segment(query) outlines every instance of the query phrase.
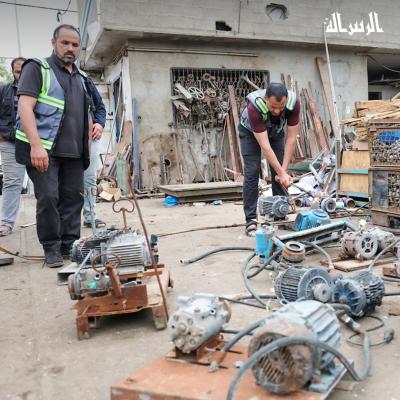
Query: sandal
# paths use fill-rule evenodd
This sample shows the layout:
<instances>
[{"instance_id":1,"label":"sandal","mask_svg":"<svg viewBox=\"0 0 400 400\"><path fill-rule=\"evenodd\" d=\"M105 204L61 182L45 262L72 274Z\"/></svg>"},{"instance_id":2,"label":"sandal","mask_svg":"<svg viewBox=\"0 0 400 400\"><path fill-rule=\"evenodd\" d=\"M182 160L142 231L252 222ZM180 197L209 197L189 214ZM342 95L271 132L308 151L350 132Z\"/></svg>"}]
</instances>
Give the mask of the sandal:
<instances>
[{"instance_id":1,"label":"sandal","mask_svg":"<svg viewBox=\"0 0 400 400\"><path fill-rule=\"evenodd\" d=\"M105 227L106 225L107 224L103 221L99 219L95 219L95 227L98 228ZM90 221L84 221L83 226L91 228L92 226L92 222Z\"/></svg>"},{"instance_id":2,"label":"sandal","mask_svg":"<svg viewBox=\"0 0 400 400\"><path fill-rule=\"evenodd\" d=\"M255 221L250 221L246 223L245 230L245 234L250 237L255 237L255 233L257 229L257 222Z\"/></svg>"},{"instance_id":3,"label":"sandal","mask_svg":"<svg viewBox=\"0 0 400 400\"><path fill-rule=\"evenodd\" d=\"M7 236L11 234L12 232L12 228L10 226L6 225L0 225L0 236Z\"/></svg>"}]
</instances>

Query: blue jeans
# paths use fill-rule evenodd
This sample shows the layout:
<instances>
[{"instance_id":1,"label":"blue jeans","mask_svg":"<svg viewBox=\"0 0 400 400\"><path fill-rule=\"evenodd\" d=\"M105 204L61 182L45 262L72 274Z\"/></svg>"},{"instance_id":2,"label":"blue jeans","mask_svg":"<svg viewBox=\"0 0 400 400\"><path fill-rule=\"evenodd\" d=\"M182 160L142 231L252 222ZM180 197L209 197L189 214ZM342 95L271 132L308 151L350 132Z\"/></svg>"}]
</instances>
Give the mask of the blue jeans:
<instances>
[{"instance_id":1,"label":"blue jeans","mask_svg":"<svg viewBox=\"0 0 400 400\"><path fill-rule=\"evenodd\" d=\"M1 162L3 173L2 209L1 216L1 225L6 225L13 229L20 204L21 191L25 174L25 166L17 163L15 159L15 143L8 141L2 141L0 145Z\"/></svg>"},{"instance_id":2,"label":"blue jeans","mask_svg":"<svg viewBox=\"0 0 400 400\"><path fill-rule=\"evenodd\" d=\"M91 207L94 214L94 218L96 219L95 207L96 203L97 185L97 181L96 177L97 171L100 167L100 140L93 140L91 143L90 163L89 168L85 170L84 175L84 190L85 198L84 196L83 216L84 222L91 222Z\"/></svg>"}]
</instances>

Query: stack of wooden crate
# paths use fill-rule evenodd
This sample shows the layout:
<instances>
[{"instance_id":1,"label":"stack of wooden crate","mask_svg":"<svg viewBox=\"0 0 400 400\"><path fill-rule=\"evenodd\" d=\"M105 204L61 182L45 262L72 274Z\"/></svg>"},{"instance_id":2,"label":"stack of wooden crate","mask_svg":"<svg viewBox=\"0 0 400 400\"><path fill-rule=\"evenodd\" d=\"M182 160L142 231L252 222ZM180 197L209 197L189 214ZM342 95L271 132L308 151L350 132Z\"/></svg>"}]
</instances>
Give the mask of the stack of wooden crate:
<instances>
[{"instance_id":1,"label":"stack of wooden crate","mask_svg":"<svg viewBox=\"0 0 400 400\"><path fill-rule=\"evenodd\" d=\"M400 119L395 120L371 120L368 127L368 136L371 165L369 172L369 197L372 219L372 223L383 226L396 227L400 227Z\"/></svg>"}]
</instances>

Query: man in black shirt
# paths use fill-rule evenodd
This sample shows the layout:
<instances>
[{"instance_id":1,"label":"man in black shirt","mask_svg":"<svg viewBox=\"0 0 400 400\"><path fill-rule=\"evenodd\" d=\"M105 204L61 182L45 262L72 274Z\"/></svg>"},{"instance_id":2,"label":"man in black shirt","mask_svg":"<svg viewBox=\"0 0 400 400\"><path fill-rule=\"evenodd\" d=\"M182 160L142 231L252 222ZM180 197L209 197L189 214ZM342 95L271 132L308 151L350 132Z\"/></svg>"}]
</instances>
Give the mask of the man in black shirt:
<instances>
[{"instance_id":1,"label":"man in black shirt","mask_svg":"<svg viewBox=\"0 0 400 400\"><path fill-rule=\"evenodd\" d=\"M14 81L10 83L0 86L0 146L1 164L3 175L2 202L0 229L0 236L6 236L12 233L19 207L22 187L25 174L25 167L17 163L15 159L15 126L18 102L17 93L18 82L20 77L22 65L26 59L20 57L12 60L11 64Z\"/></svg>"},{"instance_id":2,"label":"man in black shirt","mask_svg":"<svg viewBox=\"0 0 400 400\"><path fill-rule=\"evenodd\" d=\"M37 207L37 233L44 250L47 267L57 267L63 264L63 255L67 255L73 242L80 237L80 221L83 202L83 173L89 164L89 139L88 134L91 122L88 110L91 103L91 98L88 92L88 78L74 64L80 49L80 35L75 27L68 25L60 25L54 32L52 40L53 54L45 60L29 60L24 64L18 90L19 102L19 117L17 121L16 140L16 160L26 165L28 174L34 184Z\"/></svg>"}]
</instances>

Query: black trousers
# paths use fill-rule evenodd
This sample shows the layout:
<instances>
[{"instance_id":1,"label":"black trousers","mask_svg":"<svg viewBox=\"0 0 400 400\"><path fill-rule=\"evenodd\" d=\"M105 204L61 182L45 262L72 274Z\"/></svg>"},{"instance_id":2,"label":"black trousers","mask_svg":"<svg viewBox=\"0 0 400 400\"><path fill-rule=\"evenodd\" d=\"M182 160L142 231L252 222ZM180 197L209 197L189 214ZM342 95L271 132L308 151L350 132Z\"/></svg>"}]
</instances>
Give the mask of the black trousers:
<instances>
[{"instance_id":1,"label":"black trousers","mask_svg":"<svg viewBox=\"0 0 400 400\"><path fill-rule=\"evenodd\" d=\"M34 190L37 203L36 213L37 233L39 240L42 245L45 252L50 251L59 251L61 247L65 248L69 248L74 241L80 237L81 217L81 212L84 200L82 196L83 190L83 181L84 165L82 159L62 158L50 157L48 170L45 172L40 172L34 168L28 167L27 172L34 185Z\"/></svg>"},{"instance_id":2,"label":"black trousers","mask_svg":"<svg viewBox=\"0 0 400 400\"><path fill-rule=\"evenodd\" d=\"M243 198L244 213L245 215L246 223L257 218L258 183L260 174L261 156L261 149L253 133L245 128L241 125L239 125L239 134L241 151L243 159L244 167ZM279 162L282 164L284 156L284 148L285 144L283 132L277 134L272 137L269 137L270 144ZM280 195L285 196L286 194L281 187L275 180L276 173L271 167L272 189L273 195Z\"/></svg>"}]
</instances>

